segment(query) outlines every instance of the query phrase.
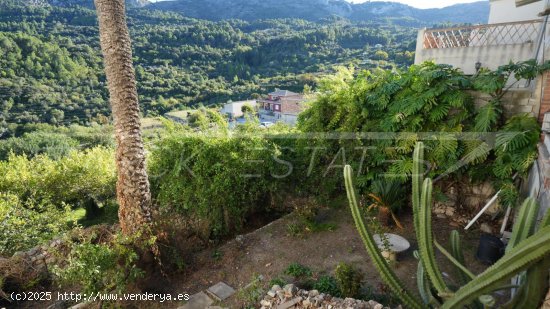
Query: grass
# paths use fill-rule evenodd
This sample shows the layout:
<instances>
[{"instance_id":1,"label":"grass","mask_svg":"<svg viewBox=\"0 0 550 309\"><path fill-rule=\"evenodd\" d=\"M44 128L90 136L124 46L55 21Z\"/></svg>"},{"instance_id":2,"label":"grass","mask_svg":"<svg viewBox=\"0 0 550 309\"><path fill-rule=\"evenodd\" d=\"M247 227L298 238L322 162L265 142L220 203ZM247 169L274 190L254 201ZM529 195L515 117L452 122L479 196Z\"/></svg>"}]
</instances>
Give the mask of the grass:
<instances>
[{"instance_id":1,"label":"grass","mask_svg":"<svg viewBox=\"0 0 550 309\"><path fill-rule=\"evenodd\" d=\"M86 211L84 208L80 208L74 209L66 219L67 223L71 223L75 222L79 225L85 227L89 227L94 225L105 224L115 224L118 220L118 206L115 201L110 201L105 203L104 207L100 207L103 211L101 214L93 218L89 219L86 218Z\"/></svg>"},{"instance_id":2,"label":"grass","mask_svg":"<svg viewBox=\"0 0 550 309\"><path fill-rule=\"evenodd\" d=\"M241 308L255 308L255 306L264 295L266 291L264 289L261 283L262 278L258 275L254 274L252 277L252 282L243 288L239 289L237 293L237 297L242 304Z\"/></svg>"},{"instance_id":3,"label":"grass","mask_svg":"<svg viewBox=\"0 0 550 309\"><path fill-rule=\"evenodd\" d=\"M296 278L300 278L311 277L313 273L311 269L298 263L293 263L289 265L285 271L285 274L292 276Z\"/></svg>"}]
</instances>

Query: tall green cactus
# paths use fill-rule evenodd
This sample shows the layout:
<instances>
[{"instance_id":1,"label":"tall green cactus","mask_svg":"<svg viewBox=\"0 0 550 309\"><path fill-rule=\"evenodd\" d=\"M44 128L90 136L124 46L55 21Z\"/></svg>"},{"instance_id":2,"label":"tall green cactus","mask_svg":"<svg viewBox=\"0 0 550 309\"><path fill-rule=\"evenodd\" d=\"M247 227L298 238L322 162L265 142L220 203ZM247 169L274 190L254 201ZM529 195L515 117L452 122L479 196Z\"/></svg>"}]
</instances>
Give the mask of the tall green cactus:
<instances>
[{"instance_id":1,"label":"tall green cactus","mask_svg":"<svg viewBox=\"0 0 550 309\"><path fill-rule=\"evenodd\" d=\"M519 306L508 308L527 308L536 307L544 295L548 285L548 269L550 265L550 212L546 215L539 230L533 235L534 221L538 209L533 200L527 199L519 214L517 232L505 256L492 266L476 277L463 266L463 257L461 252L458 232L454 231L451 235L451 253L448 252L434 240L431 227L431 206L432 184L431 179L425 179L421 187L423 169L422 165L424 145L418 142L414 152L413 165L412 185L413 191L412 196L415 230L419 246L419 252L415 254L419 259L418 272L418 283L424 306L412 293L408 292L381 255L369 229L364 224L357 201L352 179L352 170L350 166L344 167L344 175L349 203L356 226L368 252L372 259L382 278L407 307L414 308L421 308L432 305L441 308L460 308L472 304L479 304L478 300L483 299L483 303L488 304L494 301L489 294L494 291L502 288L502 282L509 279L523 271L527 271L529 282L533 279L533 283L523 285L517 298L513 303ZM449 291L443 279L435 260L434 243L465 276L466 283L454 293ZM429 283L434 286L444 301L440 306L431 294ZM426 282L426 273L430 283Z\"/></svg>"},{"instance_id":2,"label":"tall green cactus","mask_svg":"<svg viewBox=\"0 0 550 309\"><path fill-rule=\"evenodd\" d=\"M418 142L414 150L413 155L412 180L412 196L413 214L419 213L420 204L421 198L421 185L423 181L423 176L424 172L423 168L424 152L424 145L422 142ZM418 217L416 214L413 218L414 222L414 227L419 226ZM416 239L420 239L419 230L415 229Z\"/></svg>"},{"instance_id":3,"label":"tall green cactus","mask_svg":"<svg viewBox=\"0 0 550 309\"><path fill-rule=\"evenodd\" d=\"M410 293L396 275L387 263L385 259L380 252L371 232L365 224L361 215L353 183L352 176L353 172L351 166L346 165L344 171L345 185L348 199L352 214L356 227L371 258L374 264L384 281L407 307L408 308L423 308L421 303L414 294Z\"/></svg>"},{"instance_id":4,"label":"tall green cactus","mask_svg":"<svg viewBox=\"0 0 550 309\"><path fill-rule=\"evenodd\" d=\"M454 258L460 263L464 266L464 257L460 240L460 234L455 230L451 231L450 240L451 253ZM471 277L459 267L456 267L456 271L458 280L461 285L468 283L471 279Z\"/></svg>"},{"instance_id":5,"label":"tall green cactus","mask_svg":"<svg viewBox=\"0 0 550 309\"><path fill-rule=\"evenodd\" d=\"M550 257L546 257L528 270L523 277L520 283L523 283L516 292L512 300L503 306L504 309L523 308L531 308L538 307L548 288L548 269L550 269ZM522 205L518 217L518 221L514 227L512 235L513 242L510 241L507 249L513 247L526 237L530 236L532 227L535 225L539 207L533 199L526 199ZM540 224L539 229L550 225L550 212L547 212ZM520 230L519 226L524 226L524 230Z\"/></svg>"},{"instance_id":6,"label":"tall green cactus","mask_svg":"<svg viewBox=\"0 0 550 309\"><path fill-rule=\"evenodd\" d=\"M412 184L412 193L413 211L415 230L419 247L420 259L427 274L433 285L440 294L445 294L449 292L443 278L442 274L437 265L433 245L433 238L431 225L432 203L432 180L428 178L424 180L422 186L420 185L423 178L424 168L423 170L424 146L422 142L418 142L415 148L413 155Z\"/></svg>"},{"instance_id":7,"label":"tall green cactus","mask_svg":"<svg viewBox=\"0 0 550 309\"><path fill-rule=\"evenodd\" d=\"M550 226L543 228L534 235L524 240L506 254L497 262L460 289L450 298L445 302L441 308L460 308L470 303L475 300L481 295L490 293L499 287L502 281L512 278L513 276L535 264L549 254L550 250Z\"/></svg>"},{"instance_id":8,"label":"tall green cactus","mask_svg":"<svg viewBox=\"0 0 550 309\"><path fill-rule=\"evenodd\" d=\"M436 261L433 243L433 237L431 223L431 217L432 211L431 207L432 203L432 180L427 177L424 181L420 198L420 205L418 206L416 215L418 218L414 221L419 223L415 228L418 232L419 235L418 242L420 257L429 279L437 291L441 296L448 294L449 291L445 283L441 272Z\"/></svg>"},{"instance_id":9,"label":"tall green cactus","mask_svg":"<svg viewBox=\"0 0 550 309\"><path fill-rule=\"evenodd\" d=\"M530 198L525 199L525 200L520 208L516 223L515 223L510 240L507 246L506 251L513 249L519 243L525 239L533 233L539 208L539 206L534 199Z\"/></svg>"}]
</instances>

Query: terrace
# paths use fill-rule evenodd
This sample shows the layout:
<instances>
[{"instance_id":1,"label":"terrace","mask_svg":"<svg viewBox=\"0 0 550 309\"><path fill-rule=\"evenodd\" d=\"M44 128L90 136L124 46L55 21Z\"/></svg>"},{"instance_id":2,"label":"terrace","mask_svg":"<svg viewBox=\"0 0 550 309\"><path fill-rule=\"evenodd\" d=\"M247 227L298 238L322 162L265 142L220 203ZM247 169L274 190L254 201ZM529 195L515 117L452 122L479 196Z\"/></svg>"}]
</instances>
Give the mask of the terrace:
<instances>
[{"instance_id":1,"label":"terrace","mask_svg":"<svg viewBox=\"0 0 550 309\"><path fill-rule=\"evenodd\" d=\"M492 69L512 61L523 61L540 57L543 38L543 20L528 20L522 21L470 26L435 29L428 29L420 30L418 34L415 64L430 60L440 63L448 64L461 69L467 74L475 74L480 65Z\"/></svg>"}]
</instances>

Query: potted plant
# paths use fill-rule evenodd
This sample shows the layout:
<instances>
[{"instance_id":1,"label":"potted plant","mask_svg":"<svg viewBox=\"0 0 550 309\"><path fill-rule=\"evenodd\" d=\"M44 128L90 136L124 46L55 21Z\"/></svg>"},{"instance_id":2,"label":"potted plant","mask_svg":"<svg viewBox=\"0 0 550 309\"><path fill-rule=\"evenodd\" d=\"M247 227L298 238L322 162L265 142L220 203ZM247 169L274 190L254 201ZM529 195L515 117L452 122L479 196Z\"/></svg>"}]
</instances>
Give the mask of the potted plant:
<instances>
[{"instance_id":1,"label":"potted plant","mask_svg":"<svg viewBox=\"0 0 550 309\"><path fill-rule=\"evenodd\" d=\"M388 226L390 222L390 217L399 228L403 229L402 225L396 216L395 213L401 209L406 198L406 194L405 187L398 180L380 178L375 180L371 183L370 193L368 195L372 203L366 208L370 211L374 209L378 209L378 219L383 226Z\"/></svg>"}]
</instances>

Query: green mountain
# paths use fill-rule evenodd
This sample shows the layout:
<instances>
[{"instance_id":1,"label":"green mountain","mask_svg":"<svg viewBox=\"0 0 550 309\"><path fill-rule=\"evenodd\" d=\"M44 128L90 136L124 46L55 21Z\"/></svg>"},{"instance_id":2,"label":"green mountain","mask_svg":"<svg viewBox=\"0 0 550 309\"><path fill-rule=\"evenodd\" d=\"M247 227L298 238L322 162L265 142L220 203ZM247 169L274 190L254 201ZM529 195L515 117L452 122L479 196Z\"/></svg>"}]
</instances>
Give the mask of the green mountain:
<instances>
[{"instance_id":1,"label":"green mountain","mask_svg":"<svg viewBox=\"0 0 550 309\"><path fill-rule=\"evenodd\" d=\"M251 20L281 18L298 18L315 21L335 15L357 21L368 21L388 19L409 19L421 24L434 24L446 22L457 23L486 23L489 15L489 1L482 1L466 4L459 4L440 9L418 9L404 4L393 2L367 2L360 4L352 4L343 0L204 0L200 1L192 0L176 0L174 1L163 1L150 4L148 8L158 9L177 12L189 17L212 20L235 19Z\"/></svg>"},{"instance_id":2,"label":"green mountain","mask_svg":"<svg viewBox=\"0 0 550 309\"><path fill-rule=\"evenodd\" d=\"M379 22L359 22L332 15L315 22L302 19L267 19L250 21L236 20L213 21L189 18L171 11L151 10L146 7L127 10L128 22L131 34L141 110L144 116L161 115L172 110L185 109L203 104L208 105L257 97L278 87L301 92L305 85L314 87L317 76L334 72L335 66L353 66L359 69L381 68L389 70L410 65L414 57L417 29L389 21ZM21 127L43 122L58 125L105 123L110 114L98 37L96 14L88 0L55 0L44 6L29 5L28 0L0 0L0 121L0 138L19 134Z\"/></svg>"}]
</instances>

